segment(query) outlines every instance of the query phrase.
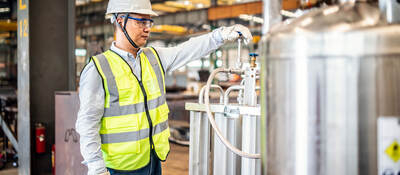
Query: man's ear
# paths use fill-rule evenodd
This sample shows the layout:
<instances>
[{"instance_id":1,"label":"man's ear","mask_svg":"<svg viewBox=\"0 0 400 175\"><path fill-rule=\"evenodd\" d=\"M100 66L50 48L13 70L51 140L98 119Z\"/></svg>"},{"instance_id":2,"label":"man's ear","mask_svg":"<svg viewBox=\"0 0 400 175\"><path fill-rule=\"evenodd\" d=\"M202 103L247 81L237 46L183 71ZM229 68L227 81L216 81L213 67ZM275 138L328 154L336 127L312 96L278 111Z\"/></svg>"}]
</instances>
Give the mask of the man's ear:
<instances>
[{"instance_id":1,"label":"man's ear","mask_svg":"<svg viewBox=\"0 0 400 175\"><path fill-rule=\"evenodd\" d=\"M117 18L116 21L121 27L125 27L123 25L123 18Z\"/></svg>"}]
</instances>

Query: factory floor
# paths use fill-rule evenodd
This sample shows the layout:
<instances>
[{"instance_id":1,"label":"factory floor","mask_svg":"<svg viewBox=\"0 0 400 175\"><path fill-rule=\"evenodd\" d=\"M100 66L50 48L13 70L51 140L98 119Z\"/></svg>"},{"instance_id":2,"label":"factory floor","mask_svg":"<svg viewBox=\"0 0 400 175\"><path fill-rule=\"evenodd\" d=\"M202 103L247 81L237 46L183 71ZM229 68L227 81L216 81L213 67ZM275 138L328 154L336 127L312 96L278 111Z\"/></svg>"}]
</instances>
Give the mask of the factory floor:
<instances>
[{"instance_id":1,"label":"factory floor","mask_svg":"<svg viewBox=\"0 0 400 175\"><path fill-rule=\"evenodd\" d=\"M162 163L162 167L163 175L183 175L188 174L189 156L189 147L179 145L172 143L169 145L171 146L171 150L168 156L168 157L167 161L163 162ZM18 169L16 168L12 168L10 169L0 170L0 175L18 175Z\"/></svg>"},{"instance_id":2,"label":"factory floor","mask_svg":"<svg viewBox=\"0 0 400 175\"><path fill-rule=\"evenodd\" d=\"M1 170L0 172L0 175L18 175L18 169L16 168L12 168L10 169Z\"/></svg>"},{"instance_id":3,"label":"factory floor","mask_svg":"<svg viewBox=\"0 0 400 175\"><path fill-rule=\"evenodd\" d=\"M162 165L163 175L183 175L188 174L189 160L189 147L187 146L182 146L172 143L169 145L171 146L171 150L166 161L162 163Z\"/></svg>"}]
</instances>

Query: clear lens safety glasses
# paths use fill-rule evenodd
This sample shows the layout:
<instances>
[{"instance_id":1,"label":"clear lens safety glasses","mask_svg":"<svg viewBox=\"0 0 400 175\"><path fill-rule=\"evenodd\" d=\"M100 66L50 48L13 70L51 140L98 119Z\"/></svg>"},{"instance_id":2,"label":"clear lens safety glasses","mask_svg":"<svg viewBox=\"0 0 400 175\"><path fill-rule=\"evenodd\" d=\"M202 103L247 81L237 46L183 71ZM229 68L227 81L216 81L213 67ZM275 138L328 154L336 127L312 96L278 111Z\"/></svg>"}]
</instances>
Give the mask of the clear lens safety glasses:
<instances>
[{"instance_id":1,"label":"clear lens safety glasses","mask_svg":"<svg viewBox=\"0 0 400 175\"><path fill-rule=\"evenodd\" d=\"M140 18L136 18L128 16L128 20L129 19L135 20L140 27L144 28L147 27L145 28L150 28L154 25L154 21L152 19ZM125 18L125 16L120 16L123 18Z\"/></svg>"}]
</instances>

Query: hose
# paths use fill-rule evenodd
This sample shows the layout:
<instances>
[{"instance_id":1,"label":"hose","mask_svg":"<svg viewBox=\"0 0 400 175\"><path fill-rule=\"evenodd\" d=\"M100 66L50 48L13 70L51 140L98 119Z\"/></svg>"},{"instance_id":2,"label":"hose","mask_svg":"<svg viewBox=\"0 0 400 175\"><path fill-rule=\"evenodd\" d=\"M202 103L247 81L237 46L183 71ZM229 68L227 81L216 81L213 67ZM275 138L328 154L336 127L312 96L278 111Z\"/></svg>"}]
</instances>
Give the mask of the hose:
<instances>
[{"instance_id":1,"label":"hose","mask_svg":"<svg viewBox=\"0 0 400 175\"><path fill-rule=\"evenodd\" d=\"M242 157L244 157L252 159L260 159L260 154L252 154L244 152L233 145L223 136L214 119L214 117L211 111L209 95L209 93L212 81L217 73L222 72L236 73L240 73L244 72L242 70L238 70L221 68L218 68L212 72L209 77L206 85L205 94L205 102L207 115L210 123L215 132L224 145L231 151L236 154Z\"/></svg>"},{"instance_id":2,"label":"hose","mask_svg":"<svg viewBox=\"0 0 400 175\"><path fill-rule=\"evenodd\" d=\"M216 85L211 85L211 88L214 88L219 90L220 94L220 104L222 104L224 100L224 92L222 88L220 86ZM201 90L200 91L199 98L199 102L200 104L204 104L204 93L206 86L203 86Z\"/></svg>"}]
</instances>

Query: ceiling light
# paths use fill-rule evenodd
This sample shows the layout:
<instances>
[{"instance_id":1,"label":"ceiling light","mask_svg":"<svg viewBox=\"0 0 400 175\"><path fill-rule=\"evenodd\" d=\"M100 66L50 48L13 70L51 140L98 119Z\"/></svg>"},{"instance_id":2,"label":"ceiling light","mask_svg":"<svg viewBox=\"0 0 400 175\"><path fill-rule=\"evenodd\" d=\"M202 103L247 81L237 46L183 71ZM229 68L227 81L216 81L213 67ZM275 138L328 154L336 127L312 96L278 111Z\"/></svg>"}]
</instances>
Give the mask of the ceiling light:
<instances>
[{"instance_id":1,"label":"ceiling light","mask_svg":"<svg viewBox=\"0 0 400 175\"><path fill-rule=\"evenodd\" d=\"M9 12L10 12L10 8L8 7L4 7L6 8L0 8L0 13Z\"/></svg>"},{"instance_id":2,"label":"ceiling light","mask_svg":"<svg viewBox=\"0 0 400 175\"><path fill-rule=\"evenodd\" d=\"M298 15L292 12L284 10L281 10L281 14L284 16L292 18L297 18L298 16Z\"/></svg>"},{"instance_id":3,"label":"ceiling light","mask_svg":"<svg viewBox=\"0 0 400 175\"><path fill-rule=\"evenodd\" d=\"M254 21L254 22L263 24L264 20L260 17L249 15L245 14L241 14L240 13L239 18L247 21Z\"/></svg>"},{"instance_id":4,"label":"ceiling light","mask_svg":"<svg viewBox=\"0 0 400 175\"><path fill-rule=\"evenodd\" d=\"M204 4L200 3L198 3L197 5L196 3L196 8L204 8Z\"/></svg>"}]
</instances>

